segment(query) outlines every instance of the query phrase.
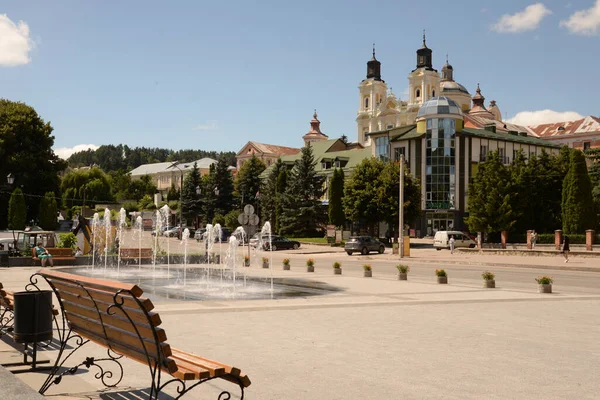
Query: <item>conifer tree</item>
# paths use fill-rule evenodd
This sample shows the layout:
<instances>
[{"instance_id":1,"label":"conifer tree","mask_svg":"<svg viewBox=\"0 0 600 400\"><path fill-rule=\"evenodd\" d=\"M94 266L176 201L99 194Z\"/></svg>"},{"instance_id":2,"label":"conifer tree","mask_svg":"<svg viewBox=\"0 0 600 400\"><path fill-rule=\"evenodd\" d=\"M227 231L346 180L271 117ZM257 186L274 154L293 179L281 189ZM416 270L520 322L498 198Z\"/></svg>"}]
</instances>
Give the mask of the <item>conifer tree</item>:
<instances>
[{"instance_id":1,"label":"conifer tree","mask_svg":"<svg viewBox=\"0 0 600 400\"><path fill-rule=\"evenodd\" d=\"M342 203L344 192L344 173L342 169L334 169L332 178L330 182L329 191L329 202L328 206L329 216L329 223L338 227L343 226L346 219Z\"/></svg>"},{"instance_id":2,"label":"conifer tree","mask_svg":"<svg viewBox=\"0 0 600 400\"><path fill-rule=\"evenodd\" d=\"M47 230L52 230L56 229L57 221L57 212L58 214L57 203L53 192L47 192L44 197L40 202L39 219L39 224L42 229Z\"/></svg>"},{"instance_id":3,"label":"conifer tree","mask_svg":"<svg viewBox=\"0 0 600 400\"><path fill-rule=\"evenodd\" d=\"M216 165L214 172L214 182L216 189L218 189L216 196L215 205L215 212L224 215L228 214L234 207L234 188L232 175L228 168L226 160L223 156L220 156Z\"/></svg>"},{"instance_id":4,"label":"conifer tree","mask_svg":"<svg viewBox=\"0 0 600 400\"><path fill-rule=\"evenodd\" d=\"M200 186L201 181L200 172L195 162L192 170L185 176L182 189L181 198L182 204L180 205L182 208L181 210L184 220L189 220L199 215L201 211L201 202L200 195L196 193L196 188Z\"/></svg>"},{"instance_id":5,"label":"conifer tree","mask_svg":"<svg viewBox=\"0 0 600 400\"><path fill-rule=\"evenodd\" d=\"M282 197L282 213L280 219L280 229L283 234L290 234L306 236L312 236L318 233L327 219L326 208L322 205L321 198L324 192L323 185L324 178L316 174L315 168L316 164L313 154L312 147L309 145L302 148L302 153L301 158L297 160L289 175L287 187Z\"/></svg>"},{"instance_id":6,"label":"conifer tree","mask_svg":"<svg viewBox=\"0 0 600 400\"><path fill-rule=\"evenodd\" d=\"M279 233L281 228L280 221L281 216L283 212L283 198L287 185L287 180L289 175L289 171L286 166L280 170L277 178L276 187L276 217L275 232Z\"/></svg>"},{"instance_id":7,"label":"conifer tree","mask_svg":"<svg viewBox=\"0 0 600 400\"><path fill-rule=\"evenodd\" d=\"M595 228L596 218L592 196L591 182L588 173L584 155L580 150L572 150L570 157L570 165L566 176L563 181L562 198L562 227L564 233L569 234L584 233L586 229L590 229Z\"/></svg>"},{"instance_id":8,"label":"conifer tree","mask_svg":"<svg viewBox=\"0 0 600 400\"><path fill-rule=\"evenodd\" d=\"M243 205L249 204L257 206L257 196L260 192L261 184L261 180L260 176L266 168L266 166L264 162L253 155L250 159L243 164L238 173L235 184L235 189L237 196L243 200Z\"/></svg>"},{"instance_id":9,"label":"conifer tree","mask_svg":"<svg viewBox=\"0 0 600 400\"><path fill-rule=\"evenodd\" d=\"M270 221L272 227L277 227L277 179L284 165L280 157L271 167L271 168L268 172L268 177L262 183L260 192L261 220L264 221Z\"/></svg>"},{"instance_id":10,"label":"conifer tree","mask_svg":"<svg viewBox=\"0 0 600 400\"><path fill-rule=\"evenodd\" d=\"M11 195L9 202L8 219L8 228L16 230L23 230L26 225L26 220L27 212L25 198L23 193L20 188L16 188Z\"/></svg>"}]
</instances>

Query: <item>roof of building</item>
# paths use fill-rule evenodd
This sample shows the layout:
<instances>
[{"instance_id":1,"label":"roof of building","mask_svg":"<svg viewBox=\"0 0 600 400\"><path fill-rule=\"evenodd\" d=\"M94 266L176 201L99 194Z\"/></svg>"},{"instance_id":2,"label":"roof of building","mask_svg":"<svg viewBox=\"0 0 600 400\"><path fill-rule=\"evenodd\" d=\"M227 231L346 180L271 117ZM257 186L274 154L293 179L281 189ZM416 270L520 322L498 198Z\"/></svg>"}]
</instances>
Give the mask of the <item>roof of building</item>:
<instances>
[{"instance_id":1,"label":"roof of building","mask_svg":"<svg viewBox=\"0 0 600 400\"><path fill-rule=\"evenodd\" d=\"M462 114L461 107L453 100L447 97L441 96L439 97L434 97L430 99L423 103L418 112L416 117L417 119L424 118L431 115L456 115L461 116Z\"/></svg>"},{"instance_id":2,"label":"roof of building","mask_svg":"<svg viewBox=\"0 0 600 400\"><path fill-rule=\"evenodd\" d=\"M165 162L148 164L144 164L134 169L130 173L131 176L148 175L167 172L177 171L180 169L184 172L193 168L195 162L183 163L179 163L177 160L172 162ZM217 160L210 158L204 158L195 161L199 169L206 169L210 168L210 165L217 163Z\"/></svg>"},{"instance_id":3,"label":"roof of building","mask_svg":"<svg viewBox=\"0 0 600 400\"><path fill-rule=\"evenodd\" d=\"M501 132L493 132L483 129L463 128L463 135L483 138L497 140L527 144L540 146L547 147L559 148L561 146L551 142L531 136L523 136L514 134L510 134Z\"/></svg>"},{"instance_id":4,"label":"roof of building","mask_svg":"<svg viewBox=\"0 0 600 400\"><path fill-rule=\"evenodd\" d=\"M246 155L241 152L246 148L248 144L252 145L259 153L276 156L291 155L296 154L300 152L300 148L294 148L282 146L267 144L251 141L250 140L237 154L237 156Z\"/></svg>"},{"instance_id":5,"label":"roof of building","mask_svg":"<svg viewBox=\"0 0 600 400\"><path fill-rule=\"evenodd\" d=\"M469 128L480 129L490 124L495 123L497 131L506 132L512 131L521 132L531 133L529 128L524 126L519 125L503 121L497 121L496 119L492 119L479 115L473 115L469 113L464 115L465 128Z\"/></svg>"},{"instance_id":6,"label":"roof of building","mask_svg":"<svg viewBox=\"0 0 600 400\"><path fill-rule=\"evenodd\" d=\"M529 131L534 135L538 137L548 138L551 137L567 135L572 135L585 133L600 132L600 118L592 116L588 116L584 118L574 121L560 122L556 123L542 124L529 127Z\"/></svg>"},{"instance_id":7,"label":"roof of building","mask_svg":"<svg viewBox=\"0 0 600 400\"><path fill-rule=\"evenodd\" d=\"M457 82L452 80L446 80L441 82L440 83L441 93L448 93L459 92L464 93L470 95L468 91L464 86Z\"/></svg>"}]
</instances>

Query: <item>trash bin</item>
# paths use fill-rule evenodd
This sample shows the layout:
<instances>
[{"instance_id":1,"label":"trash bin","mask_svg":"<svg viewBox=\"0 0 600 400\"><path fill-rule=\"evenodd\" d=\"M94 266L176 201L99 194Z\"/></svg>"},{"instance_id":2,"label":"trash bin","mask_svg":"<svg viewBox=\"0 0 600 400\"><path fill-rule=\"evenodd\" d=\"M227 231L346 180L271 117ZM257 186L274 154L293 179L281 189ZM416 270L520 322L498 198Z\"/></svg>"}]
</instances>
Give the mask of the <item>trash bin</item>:
<instances>
[{"instance_id":1,"label":"trash bin","mask_svg":"<svg viewBox=\"0 0 600 400\"><path fill-rule=\"evenodd\" d=\"M7 251L0 251L0 267L9 267L9 252Z\"/></svg>"},{"instance_id":2,"label":"trash bin","mask_svg":"<svg viewBox=\"0 0 600 400\"><path fill-rule=\"evenodd\" d=\"M52 309L52 291L48 290L43 291L23 292L18 292L14 293L14 340L18 343L37 343L51 340L53 336L52 324L53 320Z\"/></svg>"}]
</instances>

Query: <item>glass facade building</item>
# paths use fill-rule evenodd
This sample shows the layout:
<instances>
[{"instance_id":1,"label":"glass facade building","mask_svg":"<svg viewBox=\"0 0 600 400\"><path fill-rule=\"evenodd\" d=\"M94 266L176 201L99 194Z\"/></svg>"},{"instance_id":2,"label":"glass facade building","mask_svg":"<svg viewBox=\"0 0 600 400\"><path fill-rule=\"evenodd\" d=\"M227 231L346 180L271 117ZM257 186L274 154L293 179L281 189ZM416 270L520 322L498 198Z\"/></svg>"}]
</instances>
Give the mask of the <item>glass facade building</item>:
<instances>
[{"instance_id":1,"label":"glass facade building","mask_svg":"<svg viewBox=\"0 0 600 400\"><path fill-rule=\"evenodd\" d=\"M454 209L456 182L455 159L455 147L456 125L455 119L449 118L431 118L426 121L426 186L426 209L442 209L449 210Z\"/></svg>"}]
</instances>

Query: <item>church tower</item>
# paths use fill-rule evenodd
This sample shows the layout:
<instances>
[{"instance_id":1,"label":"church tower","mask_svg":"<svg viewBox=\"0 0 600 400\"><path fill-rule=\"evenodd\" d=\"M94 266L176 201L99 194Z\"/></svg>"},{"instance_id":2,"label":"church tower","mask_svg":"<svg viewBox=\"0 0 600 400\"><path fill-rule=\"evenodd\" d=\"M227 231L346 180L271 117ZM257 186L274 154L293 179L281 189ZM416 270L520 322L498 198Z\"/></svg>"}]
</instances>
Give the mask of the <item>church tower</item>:
<instances>
[{"instance_id":1,"label":"church tower","mask_svg":"<svg viewBox=\"0 0 600 400\"><path fill-rule=\"evenodd\" d=\"M381 63L376 59L375 52L375 46L373 46L373 55L371 60L367 62L367 73L366 78L359 85L359 107L358 114L356 119L357 123L357 133L358 143L365 145L366 143L365 134L369 132L374 132L380 129L376 118L378 110L378 106L383 102L387 94L387 85L381 78Z\"/></svg>"},{"instance_id":2,"label":"church tower","mask_svg":"<svg viewBox=\"0 0 600 400\"><path fill-rule=\"evenodd\" d=\"M423 103L433 97L439 96L440 78L437 70L432 67L432 50L427 47L426 42L425 30L423 33L423 43L421 48L417 50L417 63L416 67L409 75L409 97L408 106L410 111L416 112Z\"/></svg>"}]
</instances>

